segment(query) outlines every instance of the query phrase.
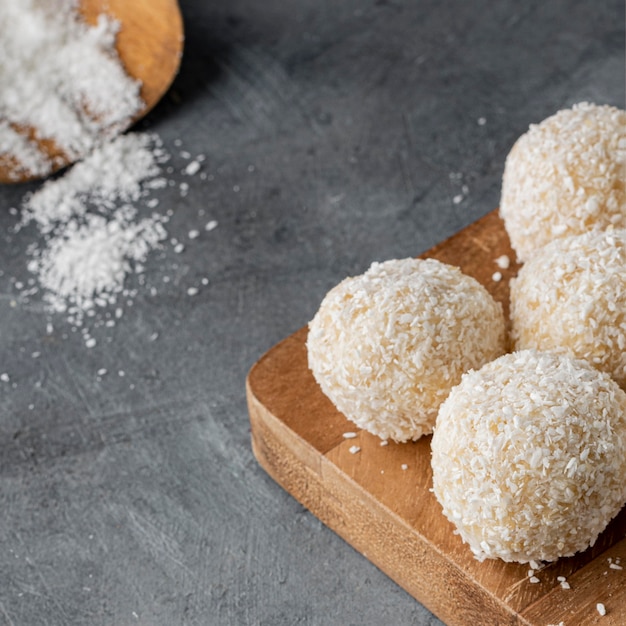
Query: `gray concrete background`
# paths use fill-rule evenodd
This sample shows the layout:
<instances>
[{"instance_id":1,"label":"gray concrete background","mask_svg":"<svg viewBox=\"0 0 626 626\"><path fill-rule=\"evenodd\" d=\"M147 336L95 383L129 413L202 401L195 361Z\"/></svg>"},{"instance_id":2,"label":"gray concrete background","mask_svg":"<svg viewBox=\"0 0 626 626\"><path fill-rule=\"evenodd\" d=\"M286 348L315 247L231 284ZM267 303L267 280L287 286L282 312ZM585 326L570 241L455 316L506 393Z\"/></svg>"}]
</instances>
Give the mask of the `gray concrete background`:
<instances>
[{"instance_id":1,"label":"gray concrete background","mask_svg":"<svg viewBox=\"0 0 626 626\"><path fill-rule=\"evenodd\" d=\"M141 292L116 328L98 333L98 345L90 351L60 316L49 316L36 300L26 305L15 300L15 282L27 280L26 251L36 236L30 231L13 232L17 217L9 212L35 184L0 188L0 370L10 373L12 383L0 387L0 625L70 624L214 624L317 625L440 624L438 620L297 503L260 470L251 452L244 388L245 373L263 352L310 320L326 290L347 275L361 272L374 260L417 255L497 206L504 157L526 126L582 99L624 106L624 8L622 0L330 1L181 1L187 36L185 58L172 91L139 128L158 132L180 170L180 150L206 154L207 181L192 176L187 197L166 190L160 206L174 209L168 232L179 239L211 218L220 224L177 255L169 247L151 257L145 270L149 283L161 285L156 296ZM186 286L206 275L211 282L194 298L186 296ZM100 367L112 373L97 381Z\"/></svg>"}]
</instances>

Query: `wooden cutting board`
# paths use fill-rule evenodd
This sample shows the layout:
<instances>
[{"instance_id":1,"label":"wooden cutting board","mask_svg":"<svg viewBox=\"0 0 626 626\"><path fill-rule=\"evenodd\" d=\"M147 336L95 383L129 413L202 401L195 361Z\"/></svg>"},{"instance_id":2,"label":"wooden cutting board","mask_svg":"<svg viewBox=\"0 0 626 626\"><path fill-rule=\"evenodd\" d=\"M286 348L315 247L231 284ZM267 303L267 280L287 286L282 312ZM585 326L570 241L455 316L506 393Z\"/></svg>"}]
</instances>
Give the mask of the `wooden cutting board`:
<instances>
[{"instance_id":1,"label":"wooden cutting board","mask_svg":"<svg viewBox=\"0 0 626 626\"><path fill-rule=\"evenodd\" d=\"M433 484L430 463L430 436L413 443L381 445L378 438L356 428L324 396L307 368L306 342L307 328L303 328L268 351L252 368L246 382L254 454L263 468L283 487L315 515L450 626L489 625L501 624L543 626L562 623L566 626L581 626L591 624L619 626L626 625L626 506L601 535L594 547L572 558L564 558L536 572L539 583L531 583L528 574L529 566L489 560L479 564L454 531L430 490ZM423 254L457 266L481 282L503 306L508 315L508 282L518 269L507 235L496 210ZM501 270L494 261L505 253L512 260L509 269ZM564 575L571 588L563 589L558 578ZM597 602L606 606L606 616L599 615ZM357 432L356 438L344 439L345 432ZM614 563L623 563L624 570L609 567ZM492 277L497 270L503 275L499 282ZM361 450L353 454L349 449L356 444Z\"/></svg>"}]
</instances>

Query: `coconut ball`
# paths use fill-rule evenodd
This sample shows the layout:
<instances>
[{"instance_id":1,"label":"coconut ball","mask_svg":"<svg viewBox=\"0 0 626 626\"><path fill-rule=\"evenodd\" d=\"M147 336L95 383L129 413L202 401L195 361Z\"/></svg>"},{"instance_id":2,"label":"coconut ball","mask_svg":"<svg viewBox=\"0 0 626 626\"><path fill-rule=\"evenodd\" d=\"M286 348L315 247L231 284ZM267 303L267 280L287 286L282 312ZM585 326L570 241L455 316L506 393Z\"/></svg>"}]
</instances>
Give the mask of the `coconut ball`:
<instances>
[{"instance_id":1,"label":"coconut ball","mask_svg":"<svg viewBox=\"0 0 626 626\"><path fill-rule=\"evenodd\" d=\"M520 261L527 261L534 250L557 238L581 233L594 228L605 228L610 225L626 229L626 197L624 171L626 164L626 112L611 106L581 103L569 109L562 110L537 125L531 125L528 131L517 140L507 157L503 174L500 212L513 247Z\"/></svg>"},{"instance_id":2,"label":"coconut ball","mask_svg":"<svg viewBox=\"0 0 626 626\"><path fill-rule=\"evenodd\" d=\"M552 561L564 556L570 556L591 546L610 520L618 514L626 499L626 393L607 375L584 361L562 354L526 350L507 354L477 370L466 374L441 407L432 440L432 463L434 492L446 516L454 525L477 559L494 558L523 563L531 561Z\"/></svg>"},{"instance_id":3,"label":"coconut ball","mask_svg":"<svg viewBox=\"0 0 626 626\"><path fill-rule=\"evenodd\" d=\"M534 257L521 267L517 277L511 281L510 290L512 336L516 349L534 348L543 350L562 349L569 351L573 356L586 359L599 369L611 375L626 390L626 230L609 229L556 240L536 252Z\"/></svg>"},{"instance_id":4,"label":"coconut ball","mask_svg":"<svg viewBox=\"0 0 626 626\"><path fill-rule=\"evenodd\" d=\"M362 275L345 279L327 294L309 327L307 343L309 367L324 393L343 414L358 426L382 438L402 442L416 439L431 432L439 406L466 370L481 365L505 352L505 326L502 308L476 280L462 273L458 268L430 259L405 259L375 263Z\"/></svg>"}]
</instances>

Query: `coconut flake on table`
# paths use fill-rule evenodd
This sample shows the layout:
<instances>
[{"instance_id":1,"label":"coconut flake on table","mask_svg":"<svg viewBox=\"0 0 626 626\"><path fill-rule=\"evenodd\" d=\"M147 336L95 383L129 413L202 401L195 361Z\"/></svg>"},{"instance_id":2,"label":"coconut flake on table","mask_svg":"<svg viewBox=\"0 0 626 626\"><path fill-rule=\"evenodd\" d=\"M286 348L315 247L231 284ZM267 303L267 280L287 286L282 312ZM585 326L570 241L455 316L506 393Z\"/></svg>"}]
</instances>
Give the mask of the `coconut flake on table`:
<instances>
[{"instance_id":1,"label":"coconut flake on table","mask_svg":"<svg viewBox=\"0 0 626 626\"><path fill-rule=\"evenodd\" d=\"M27 195L22 205L21 226L34 221L42 233L49 233L61 222L67 223L74 217L80 217L86 213L90 205L97 206L101 211L113 208L121 201L126 203L135 202L146 193L146 187L153 186L156 181L163 180L160 174L160 164L167 160L167 156L157 135L150 133L128 133L98 147L82 161L77 163L61 177L47 181L34 193Z\"/></svg>"},{"instance_id":2,"label":"coconut flake on table","mask_svg":"<svg viewBox=\"0 0 626 626\"><path fill-rule=\"evenodd\" d=\"M46 249L29 263L28 269L37 275L41 286L47 291L45 299L55 311L63 312L73 308L84 311L100 304L105 305L114 303L118 294L122 291L125 278L132 270L132 263L144 261L152 248L166 237L165 230L158 220L149 218L131 225L117 210L109 219L96 215L89 215L83 225L77 226L73 224L57 237L53 238Z\"/></svg>"}]
</instances>

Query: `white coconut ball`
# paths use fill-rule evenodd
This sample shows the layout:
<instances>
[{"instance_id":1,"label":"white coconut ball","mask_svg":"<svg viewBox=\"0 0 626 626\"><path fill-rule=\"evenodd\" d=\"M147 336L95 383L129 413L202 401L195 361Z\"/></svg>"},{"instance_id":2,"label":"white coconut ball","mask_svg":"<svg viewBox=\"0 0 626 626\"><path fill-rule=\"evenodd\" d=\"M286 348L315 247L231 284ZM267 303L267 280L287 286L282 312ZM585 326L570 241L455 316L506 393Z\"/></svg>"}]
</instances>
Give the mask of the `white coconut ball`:
<instances>
[{"instance_id":1,"label":"white coconut ball","mask_svg":"<svg viewBox=\"0 0 626 626\"><path fill-rule=\"evenodd\" d=\"M581 103L570 108L562 110L538 124L530 126L529 130L517 140L507 157L502 182L500 212L513 247L520 261L527 261L534 250L559 237L578 234L594 228L602 229L612 225L617 228L626 228L626 181L624 176L626 164L626 111L610 106Z\"/></svg>"},{"instance_id":2,"label":"white coconut ball","mask_svg":"<svg viewBox=\"0 0 626 626\"><path fill-rule=\"evenodd\" d=\"M512 336L516 349L534 348L542 350L565 349L574 356L588 360L599 369L611 375L626 390L626 230L609 229L556 240L536 252L532 259L522 266L510 285Z\"/></svg>"},{"instance_id":3,"label":"white coconut ball","mask_svg":"<svg viewBox=\"0 0 626 626\"><path fill-rule=\"evenodd\" d=\"M466 370L477 367L505 352L505 325L501 305L474 279L462 273L458 268L430 259L404 259L375 263L362 275L345 279L327 294L309 327L307 343L309 367L324 393L343 414L358 426L382 438L401 442L416 439L431 432L439 406Z\"/></svg>"},{"instance_id":4,"label":"white coconut ball","mask_svg":"<svg viewBox=\"0 0 626 626\"><path fill-rule=\"evenodd\" d=\"M477 370L466 374L441 407L432 440L433 490L445 513L478 559L495 558L523 563L531 561L550 561L579 552L594 544L598 536L626 502L626 393L606 374L598 371L585 361L573 359L567 355L526 350L505 355Z\"/></svg>"}]
</instances>

